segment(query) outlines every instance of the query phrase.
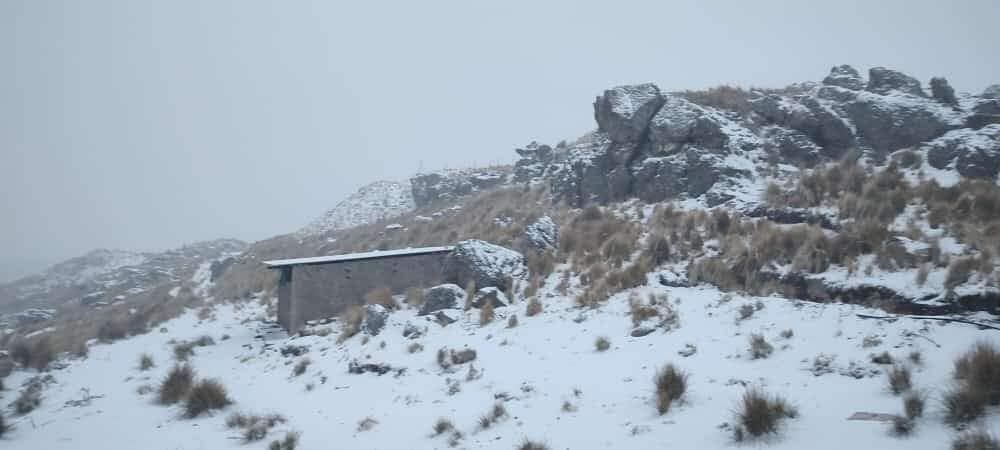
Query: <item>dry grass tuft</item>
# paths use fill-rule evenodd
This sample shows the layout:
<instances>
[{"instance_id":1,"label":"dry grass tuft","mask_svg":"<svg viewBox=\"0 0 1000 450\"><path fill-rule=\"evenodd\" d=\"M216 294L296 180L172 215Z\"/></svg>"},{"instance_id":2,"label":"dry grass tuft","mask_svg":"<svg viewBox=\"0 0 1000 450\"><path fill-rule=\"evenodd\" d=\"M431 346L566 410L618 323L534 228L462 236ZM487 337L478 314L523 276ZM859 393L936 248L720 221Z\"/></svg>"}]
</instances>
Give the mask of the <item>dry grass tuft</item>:
<instances>
[{"instance_id":1,"label":"dry grass tuft","mask_svg":"<svg viewBox=\"0 0 1000 450\"><path fill-rule=\"evenodd\" d=\"M434 423L433 428L434 436L439 436L450 431L454 430L454 426L452 422L448 419L444 418L440 418Z\"/></svg>"},{"instance_id":2,"label":"dry grass tuft","mask_svg":"<svg viewBox=\"0 0 1000 450\"><path fill-rule=\"evenodd\" d=\"M741 441L746 437L744 432L755 438L767 434L774 434L778 432L781 424L784 419L797 417L797 410L788 404L782 397L769 395L757 388L750 388L743 395L737 409L737 418L739 425L735 430L735 437L737 441Z\"/></svg>"},{"instance_id":3,"label":"dry grass tuft","mask_svg":"<svg viewBox=\"0 0 1000 450\"><path fill-rule=\"evenodd\" d=\"M926 395L921 392L911 391L905 395L903 399L905 416L910 419L916 419L922 416L924 410Z\"/></svg>"},{"instance_id":4,"label":"dry grass tuft","mask_svg":"<svg viewBox=\"0 0 1000 450\"><path fill-rule=\"evenodd\" d=\"M528 302L526 308L525 315L529 317L534 316L538 314L543 310L543 306L540 300L536 297L532 297Z\"/></svg>"},{"instance_id":5,"label":"dry grass tuft","mask_svg":"<svg viewBox=\"0 0 1000 450\"><path fill-rule=\"evenodd\" d=\"M494 307L492 299L486 299L484 303L480 309L480 326L484 326L490 323L494 320L495 314Z\"/></svg>"},{"instance_id":6,"label":"dry grass tuft","mask_svg":"<svg viewBox=\"0 0 1000 450\"><path fill-rule=\"evenodd\" d=\"M507 329L508 328L514 328L518 326L519 322L516 314L512 314L508 319Z\"/></svg>"},{"instance_id":7,"label":"dry grass tuft","mask_svg":"<svg viewBox=\"0 0 1000 450\"><path fill-rule=\"evenodd\" d=\"M749 339L750 343L750 347L749 351L752 359L763 359L769 357L773 351L773 347L765 338L762 334L752 334Z\"/></svg>"},{"instance_id":8,"label":"dry grass tuft","mask_svg":"<svg viewBox=\"0 0 1000 450\"><path fill-rule=\"evenodd\" d=\"M168 405L176 403L182 400L188 393L191 389L194 379L194 369L185 363L184 365L175 365L162 382L159 389L159 395L158 400L160 404Z\"/></svg>"},{"instance_id":9,"label":"dry grass tuft","mask_svg":"<svg viewBox=\"0 0 1000 450\"><path fill-rule=\"evenodd\" d=\"M983 430L975 430L964 433L957 437L953 441L951 446L952 450L1000 450L1000 442L989 433Z\"/></svg>"},{"instance_id":10,"label":"dry grass tuft","mask_svg":"<svg viewBox=\"0 0 1000 450\"><path fill-rule=\"evenodd\" d=\"M903 365L894 365L887 373L888 384L890 390L893 394L897 395L910 390L912 386L911 377L911 372L909 368Z\"/></svg>"},{"instance_id":11,"label":"dry grass tuft","mask_svg":"<svg viewBox=\"0 0 1000 450\"><path fill-rule=\"evenodd\" d=\"M226 389L219 381L210 379L208 380L202 380L191 388L184 405L186 418L194 418L209 411L224 408L232 403L228 396Z\"/></svg>"},{"instance_id":12,"label":"dry grass tuft","mask_svg":"<svg viewBox=\"0 0 1000 450\"><path fill-rule=\"evenodd\" d=\"M654 379L656 394L656 403L658 412L662 415L668 412L672 404L681 399L685 392L687 387L688 374L679 369L672 364L669 364L658 371Z\"/></svg>"},{"instance_id":13,"label":"dry grass tuft","mask_svg":"<svg viewBox=\"0 0 1000 450\"><path fill-rule=\"evenodd\" d=\"M397 309L398 305L393 298L391 289L387 287L381 287L372 290L364 296L366 304L375 304L380 305L391 311Z\"/></svg>"},{"instance_id":14,"label":"dry grass tuft","mask_svg":"<svg viewBox=\"0 0 1000 450\"><path fill-rule=\"evenodd\" d=\"M356 335L360 332L362 323L364 318L364 309L360 306L354 305L344 310L340 317L340 319L343 323L340 335L338 337L338 343L342 342Z\"/></svg>"},{"instance_id":15,"label":"dry grass tuft","mask_svg":"<svg viewBox=\"0 0 1000 450\"><path fill-rule=\"evenodd\" d=\"M549 450L549 447L545 444L537 441L533 441L525 438L522 442L517 448L517 450Z\"/></svg>"},{"instance_id":16,"label":"dry grass tuft","mask_svg":"<svg viewBox=\"0 0 1000 450\"><path fill-rule=\"evenodd\" d=\"M146 371L154 367L155 365L153 358L150 354L146 353L140 354L139 363L139 370Z\"/></svg>"},{"instance_id":17,"label":"dry grass tuft","mask_svg":"<svg viewBox=\"0 0 1000 450\"><path fill-rule=\"evenodd\" d=\"M309 358L303 358L295 365L292 372L293 376L300 376L305 373L308 367L312 362Z\"/></svg>"},{"instance_id":18,"label":"dry grass tuft","mask_svg":"<svg viewBox=\"0 0 1000 450\"><path fill-rule=\"evenodd\" d=\"M604 336L601 336L596 339L595 343L595 347L596 351L601 352L607 351L610 347L611 344L608 338Z\"/></svg>"}]
</instances>

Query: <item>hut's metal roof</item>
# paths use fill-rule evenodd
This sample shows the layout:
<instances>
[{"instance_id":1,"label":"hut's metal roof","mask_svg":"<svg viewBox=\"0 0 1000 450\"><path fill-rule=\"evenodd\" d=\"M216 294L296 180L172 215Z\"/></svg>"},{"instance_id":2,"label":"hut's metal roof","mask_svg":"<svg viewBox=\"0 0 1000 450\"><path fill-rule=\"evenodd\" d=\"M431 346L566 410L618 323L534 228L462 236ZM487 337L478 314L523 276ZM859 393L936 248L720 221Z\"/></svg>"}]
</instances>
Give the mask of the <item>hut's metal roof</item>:
<instances>
[{"instance_id":1,"label":"hut's metal roof","mask_svg":"<svg viewBox=\"0 0 1000 450\"><path fill-rule=\"evenodd\" d=\"M451 246L409 248L393 250L367 252L314 257L274 260L262 262L269 268L279 268L300 265L311 265L326 264L393 257L399 257L450 252L454 248Z\"/></svg>"}]
</instances>

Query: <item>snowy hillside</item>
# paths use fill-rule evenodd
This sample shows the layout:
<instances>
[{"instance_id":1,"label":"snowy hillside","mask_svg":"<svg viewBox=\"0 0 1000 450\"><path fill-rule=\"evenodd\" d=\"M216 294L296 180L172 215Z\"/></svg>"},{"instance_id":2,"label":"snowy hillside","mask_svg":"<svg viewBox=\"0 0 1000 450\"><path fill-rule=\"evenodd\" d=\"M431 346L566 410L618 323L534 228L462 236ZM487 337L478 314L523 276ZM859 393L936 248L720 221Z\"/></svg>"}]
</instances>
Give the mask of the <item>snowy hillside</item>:
<instances>
[{"instance_id":1,"label":"snowy hillside","mask_svg":"<svg viewBox=\"0 0 1000 450\"><path fill-rule=\"evenodd\" d=\"M261 308L255 304L219 306L212 319L198 320L194 312L162 325L162 330L109 345L92 345L88 358L39 376L51 376L38 411L12 420L16 427L4 438L6 449L134 448L183 449L261 448L290 431L301 432L301 449L326 448L331 440L348 449L448 448L454 439L456 448L515 448L525 438L543 442L553 449L644 448L734 448L732 428L738 399L752 385L786 398L799 414L783 424L781 434L749 445L778 449L900 448L909 450L947 448L955 432L942 423L941 397L951 383L952 359L979 340L1000 344L999 333L966 325L914 319L861 320L855 314L882 312L849 305L808 303L782 299L729 296L709 287L683 288L649 287L632 291L643 299L649 294L664 296L678 317L675 324L642 337L632 337L627 291L617 295L600 308L580 310L571 300L549 291L543 294L544 312L526 318L524 302L498 309L495 322L480 327L478 314L448 311L460 321L443 327L407 309L393 314L377 336L358 335L338 345L336 322L331 334L289 338L261 333ZM190 362L199 377L221 380L234 403L223 411L193 419L183 419L181 408L156 405L155 392L139 393L157 386L174 363L173 342L210 335L216 344L197 348ZM886 373L890 366L874 363L871 356L885 352L912 368L914 388L927 393L926 411L909 438L892 437L888 422L848 420L855 412L902 414L902 398L889 392ZM670 362L689 374L687 393L665 415L657 414L653 378L657 369ZM263 441L243 444L239 430L226 428L226 417L237 411L256 414L277 413L287 417ZM438 348L476 350L474 361L443 369L435 359ZM774 348L769 357L752 359L747 342L752 333L761 333ZM347 372L352 361L390 367L387 374ZM432 427L439 418L449 419L461 437L450 431L434 437ZM483 429L479 419L500 404L507 413ZM157 366L145 372L137 368L140 353L150 353ZM11 389L36 374L21 370L5 381ZM611 342L608 351L597 351L594 340L604 335ZM300 376L293 373L295 366L311 360ZM992 413L984 423L989 429L999 424ZM517 314L519 325L509 329L508 318ZM749 318L739 319L742 310L753 304ZM922 355L919 364L908 359L913 351ZM11 401L15 391L6 391L4 401ZM288 352L303 346L300 357Z\"/></svg>"},{"instance_id":2,"label":"snowy hillside","mask_svg":"<svg viewBox=\"0 0 1000 450\"><path fill-rule=\"evenodd\" d=\"M414 209L414 201L409 183L403 183L388 181L378 181L365 186L339 203L320 217L301 229L296 234L301 237L319 235L333 231L340 230L397 216L410 211Z\"/></svg>"}]
</instances>

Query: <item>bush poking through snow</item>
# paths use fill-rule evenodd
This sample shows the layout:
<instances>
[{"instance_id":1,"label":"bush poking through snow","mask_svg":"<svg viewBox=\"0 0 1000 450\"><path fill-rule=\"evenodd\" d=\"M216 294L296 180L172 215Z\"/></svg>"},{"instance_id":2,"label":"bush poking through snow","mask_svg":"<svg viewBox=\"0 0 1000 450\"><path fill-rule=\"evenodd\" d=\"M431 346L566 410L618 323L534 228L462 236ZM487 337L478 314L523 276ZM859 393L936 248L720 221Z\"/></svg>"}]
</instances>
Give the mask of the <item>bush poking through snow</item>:
<instances>
[{"instance_id":1,"label":"bush poking through snow","mask_svg":"<svg viewBox=\"0 0 1000 450\"><path fill-rule=\"evenodd\" d=\"M342 342L359 333L361 329L361 325L364 318L364 309L358 305L354 305L349 307L341 314L340 319L343 324L342 326L341 333L338 337L338 343Z\"/></svg>"},{"instance_id":2,"label":"bush poking through snow","mask_svg":"<svg viewBox=\"0 0 1000 450\"><path fill-rule=\"evenodd\" d=\"M140 354L139 363L139 371L146 371L154 367L155 365L154 361L151 355L147 353Z\"/></svg>"},{"instance_id":3,"label":"bush poking through snow","mask_svg":"<svg viewBox=\"0 0 1000 450\"><path fill-rule=\"evenodd\" d=\"M510 328L514 328L518 326L519 322L516 314L513 314L509 317L507 327Z\"/></svg>"},{"instance_id":4,"label":"bush poking through snow","mask_svg":"<svg viewBox=\"0 0 1000 450\"><path fill-rule=\"evenodd\" d=\"M979 342L969 351L957 359L954 364L954 377L962 383L969 392L981 397L983 402L993 405L1000 404L1000 352L991 344L984 342Z\"/></svg>"},{"instance_id":5,"label":"bush poking through snow","mask_svg":"<svg viewBox=\"0 0 1000 450\"><path fill-rule=\"evenodd\" d=\"M527 304L526 308L525 315L529 317L535 316L541 312L543 308L543 305L537 297L532 297Z\"/></svg>"},{"instance_id":6,"label":"bush poking through snow","mask_svg":"<svg viewBox=\"0 0 1000 450\"><path fill-rule=\"evenodd\" d=\"M977 392L972 391L968 386L959 386L948 391L944 394L943 401L945 412L945 422L957 428L978 418L984 414L986 404L984 396Z\"/></svg>"},{"instance_id":7,"label":"bush poking through snow","mask_svg":"<svg viewBox=\"0 0 1000 450\"><path fill-rule=\"evenodd\" d=\"M903 400L905 416L911 420L916 419L922 416L924 409L926 395L921 392L911 391L904 396Z\"/></svg>"},{"instance_id":8,"label":"bush poking through snow","mask_svg":"<svg viewBox=\"0 0 1000 450\"><path fill-rule=\"evenodd\" d=\"M746 303L748 304L744 304L739 308L737 318L737 322L743 321L748 319L752 317L756 311L756 310L752 304Z\"/></svg>"},{"instance_id":9,"label":"bush poking through snow","mask_svg":"<svg viewBox=\"0 0 1000 450\"><path fill-rule=\"evenodd\" d=\"M492 322L495 314L493 302L491 299L487 299L481 307L480 310L480 326L484 326Z\"/></svg>"},{"instance_id":10,"label":"bush poking through snow","mask_svg":"<svg viewBox=\"0 0 1000 450\"><path fill-rule=\"evenodd\" d=\"M900 417L896 416L891 423L891 435L898 437L905 437L911 435L915 427L915 421L905 417Z\"/></svg>"},{"instance_id":11,"label":"bush poking through snow","mask_svg":"<svg viewBox=\"0 0 1000 450\"><path fill-rule=\"evenodd\" d=\"M454 429L453 423L449 420L445 418L439 418L435 423L433 427L434 436L439 436L450 431Z\"/></svg>"},{"instance_id":12,"label":"bush poking through snow","mask_svg":"<svg viewBox=\"0 0 1000 450\"><path fill-rule=\"evenodd\" d=\"M507 411L502 403L495 403L494 405L488 413L481 416L478 420L478 425L481 430L484 430L489 428L503 419L508 415Z\"/></svg>"},{"instance_id":13,"label":"bush poking through snow","mask_svg":"<svg viewBox=\"0 0 1000 450\"><path fill-rule=\"evenodd\" d=\"M268 447L268 450L295 450L297 446L300 437L299 433L294 431L286 433L284 440L276 440L272 441Z\"/></svg>"},{"instance_id":14,"label":"bush poking through snow","mask_svg":"<svg viewBox=\"0 0 1000 450\"><path fill-rule=\"evenodd\" d=\"M654 379L656 394L656 404L658 412L662 415L667 413L673 403L681 399L686 390L687 384L688 374L679 369L672 364L669 364L658 371Z\"/></svg>"},{"instance_id":15,"label":"bush poking through snow","mask_svg":"<svg viewBox=\"0 0 1000 450\"><path fill-rule=\"evenodd\" d=\"M919 350L915 350L909 353L908 358L912 364L919 366L923 364L923 355Z\"/></svg>"},{"instance_id":16,"label":"bush poking through snow","mask_svg":"<svg viewBox=\"0 0 1000 450\"><path fill-rule=\"evenodd\" d=\"M294 366L293 371L293 376L300 376L305 373L308 367L311 363L311 360L308 358L303 358Z\"/></svg>"},{"instance_id":17,"label":"bush poking through snow","mask_svg":"<svg viewBox=\"0 0 1000 450\"><path fill-rule=\"evenodd\" d=\"M231 429L238 428L243 431L243 439L244 443L256 442L264 439L272 428L278 424L286 423L287 419L281 415L275 414L270 414L265 416L255 415L250 415L238 412L229 416L226 421L226 426Z\"/></svg>"},{"instance_id":18,"label":"bush poking through snow","mask_svg":"<svg viewBox=\"0 0 1000 450\"><path fill-rule=\"evenodd\" d=\"M870 358L873 363L883 365L890 365L894 363L894 359L891 354L886 351L879 354L874 354L870 355Z\"/></svg>"},{"instance_id":19,"label":"bush poking through snow","mask_svg":"<svg viewBox=\"0 0 1000 450\"><path fill-rule=\"evenodd\" d=\"M195 344L191 342L182 342L174 345L173 350L174 356L177 361L184 362L188 361L190 357L194 355L194 349Z\"/></svg>"},{"instance_id":20,"label":"bush poking through snow","mask_svg":"<svg viewBox=\"0 0 1000 450\"><path fill-rule=\"evenodd\" d=\"M162 382L159 389L159 403L166 405L177 403L187 395L191 388L194 378L194 370L188 364L182 365L175 365Z\"/></svg>"},{"instance_id":21,"label":"bush poking through snow","mask_svg":"<svg viewBox=\"0 0 1000 450\"><path fill-rule=\"evenodd\" d=\"M29 413L38 407L41 402L41 396L42 384L40 383L29 383L20 393L13 403L14 410L17 414L22 415Z\"/></svg>"},{"instance_id":22,"label":"bush poking through snow","mask_svg":"<svg viewBox=\"0 0 1000 450\"><path fill-rule=\"evenodd\" d=\"M743 441L748 433L750 437L756 438L766 434L774 434L778 432L783 419L798 417L796 409L788 404L782 397L769 395L758 388L750 388L744 393L738 406L737 415L738 426L734 430L734 437L737 442Z\"/></svg>"},{"instance_id":23,"label":"bush poking through snow","mask_svg":"<svg viewBox=\"0 0 1000 450\"><path fill-rule=\"evenodd\" d=\"M611 344L608 338L604 336L601 336L596 339L595 344L595 349L599 352L603 352L609 349Z\"/></svg>"},{"instance_id":24,"label":"bush poking through snow","mask_svg":"<svg viewBox=\"0 0 1000 450\"><path fill-rule=\"evenodd\" d=\"M424 347L423 345L418 342L414 342L409 345L407 349L408 353L412 353L411 354L423 351Z\"/></svg>"},{"instance_id":25,"label":"bush poking through snow","mask_svg":"<svg viewBox=\"0 0 1000 450\"><path fill-rule=\"evenodd\" d=\"M217 380L208 379L201 381L192 387L185 402L184 408L186 418L194 418L209 411L224 408L232 403L224 386Z\"/></svg>"},{"instance_id":26,"label":"bush poking through snow","mask_svg":"<svg viewBox=\"0 0 1000 450\"><path fill-rule=\"evenodd\" d=\"M898 395L909 390L912 386L911 379L911 372L908 367L901 365L894 365L887 373L889 389L893 394Z\"/></svg>"},{"instance_id":27,"label":"bush poking through snow","mask_svg":"<svg viewBox=\"0 0 1000 450\"><path fill-rule=\"evenodd\" d=\"M773 346L766 341L765 337L761 334L752 334L750 337L750 349L749 349L752 359L763 359L769 357L773 350Z\"/></svg>"},{"instance_id":28,"label":"bush poking through snow","mask_svg":"<svg viewBox=\"0 0 1000 450\"><path fill-rule=\"evenodd\" d=\"M962 434L953 441L951 446L952 450L1000 450L1000 443L990 434L983 430L974 430Z\"/></svg>"},{"instance_id":29,"label":"bush poking through snow","mask_svg":"<svg viewBox=\"0 0 1000 450\"><path fill-rule=\"evenodd\" d=\"M789 339L793 337L795 332L791 329L785 329L787 330L783 330L780 334L781 337L785 339Z\"/></svg>"},{"instance_id":30,"label":"bush poking through snow","mask_svg":"<svg viewBox=\"0 0 1000 450\"><path fill-rule=\"evenodd\" d=\"M539 442L530 440L526 438L517 448L517 450L549 450L549 448L546 444Z\"/></svg>"},{"instance_id":31,"label":"bush poking through snow","mask_svg":"<svg viewBox=\"0 0 1000 450\"><path fill-rule=\"evenodd\" d=\"M368 431L374 428L379 422L375 419L371 417L367 417L358 422L357 431L361 432Z\"/></svg>"}]
</instances>

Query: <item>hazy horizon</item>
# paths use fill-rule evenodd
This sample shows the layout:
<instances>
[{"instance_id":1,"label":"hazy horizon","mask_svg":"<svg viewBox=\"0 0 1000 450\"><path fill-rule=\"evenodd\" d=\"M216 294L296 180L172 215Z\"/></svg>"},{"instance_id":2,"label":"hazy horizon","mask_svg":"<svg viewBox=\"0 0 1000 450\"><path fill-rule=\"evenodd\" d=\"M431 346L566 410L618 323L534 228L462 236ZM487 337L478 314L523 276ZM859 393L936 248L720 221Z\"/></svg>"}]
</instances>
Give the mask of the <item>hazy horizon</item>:
<instances>
[{"instance_id":1,"label":"hazy horizon","mask_svg":"<svg viewBox=\"0 0 1000 450\"><path fill-rule=\"evenodd\" d=\"M389 5L304 2L281 6L259 1L179 2L110 1L76 2L14 0L0 3L0 56L9 64L0 74L0 190L3 194L2 265L49 264L99 248L162 250L198 241L229 237L252 241L296 230L366 183L382 179L402 180L419 170L514 161L514 148L535 140L547 143L573 139L594 128L591 103L605 88L651 80L666 90L698 89L723 84L769 87L822 79L833 65L850 64L863 71L875 65L898 69L926 82L931 76L945 76L957 90L976 93L1000 80L1000 59L987 57L1000 39L1000 3L985 0L945 4L928 1L849 2L820 8L805 2L616 2L506 2L496 5L450 2L400 3Z\"/></svg>"}]
</instances>

